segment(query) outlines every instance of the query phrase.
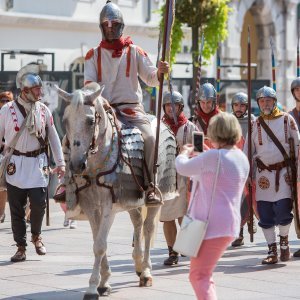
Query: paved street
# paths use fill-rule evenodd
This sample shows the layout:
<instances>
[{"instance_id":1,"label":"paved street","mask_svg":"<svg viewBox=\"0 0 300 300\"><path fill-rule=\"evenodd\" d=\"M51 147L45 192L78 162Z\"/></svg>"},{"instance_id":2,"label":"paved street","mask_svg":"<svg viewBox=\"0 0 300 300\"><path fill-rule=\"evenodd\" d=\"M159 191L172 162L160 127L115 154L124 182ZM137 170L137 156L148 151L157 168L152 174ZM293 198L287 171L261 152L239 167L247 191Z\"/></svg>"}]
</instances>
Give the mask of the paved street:
<instances>
[{"instance_id":1,"label":"paved street","mask_svg":"<svg viewBox=\"0 0 300 300\"><path fill-rule=\"evenodd\" d=\"M80 222L77 229L63 228L63 214L58 205L51 202L51 227L44 226L43 238L49 253L43 257L36 255L33 245L29 243L26 262L11 264L10 257L16 251L10 228L9 217L0 227L0 299L18 300L23 299L75 299L82 299L87 286L93 262L92 245L92 239L89 225L86 221ZM259 263L266 253L266 249L262 234L260 230L255 236L255 243L251 244L247 235L246 246L236 249L228 249L219 263L214 275L218 294L220 300L247 299L268 299L273 300L300 299L300 260L293 259L286 263L279 263L273 266L263 266ZM175 300L196 299L188 280L188 274L189 262L187 258L181 259L180 264L174 267L168 268L162 265L163 260L167 257L167 253L160 223L157 233L154 247L152 251L153 273L153 288L139 288L131 257L132 227L127 213L120 213L117 217L110 233L108 254L112 272L111 283L113 290L110 299L148 299L163 300L170 299ZM293 227L292 229L291 242L292 251L300 247L300 243L296 239Z\"/></svg>"}]
</instances>

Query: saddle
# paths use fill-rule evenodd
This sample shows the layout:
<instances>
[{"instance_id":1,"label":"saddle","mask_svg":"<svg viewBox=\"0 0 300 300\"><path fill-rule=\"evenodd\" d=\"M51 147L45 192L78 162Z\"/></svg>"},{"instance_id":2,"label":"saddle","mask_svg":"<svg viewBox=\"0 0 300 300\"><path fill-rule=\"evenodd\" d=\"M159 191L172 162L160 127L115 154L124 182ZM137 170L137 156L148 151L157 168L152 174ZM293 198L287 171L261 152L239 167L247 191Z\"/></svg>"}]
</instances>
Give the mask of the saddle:
<instances>
[{"instance_id":1,"label":"saddle","mask_svg":"<svg viewBox=\"0 0 300 300\"><path fill-rule=\"evenodd\" d=\"M119 203L128 206L132 205L132 207L141 206L144 204L145 178L148 178L147 167L144 161L144 141L141 133L139 129L128 124L122 123L119 120L117 126L113 115L108 109L107 113L111 123L114 132L112 137L110 153L108 154L109 158L101 168L95 168L96 172L86 172L80 175L74 175L66 181L66 201L68 209L74 209L77 203L77 194L85 188L91 185L94 179L96 179L96 185L109 189L111 193L113 202ZM176 191L176 172L175 168L176 140L167 127L162 124L161 129L159 152L159 161L158 176L159 188L166 198L173 198ZM154 121L154 117L149 115L149 122ZM65 160L68 160L65 150Z\"/></svg>"}]
</instances>

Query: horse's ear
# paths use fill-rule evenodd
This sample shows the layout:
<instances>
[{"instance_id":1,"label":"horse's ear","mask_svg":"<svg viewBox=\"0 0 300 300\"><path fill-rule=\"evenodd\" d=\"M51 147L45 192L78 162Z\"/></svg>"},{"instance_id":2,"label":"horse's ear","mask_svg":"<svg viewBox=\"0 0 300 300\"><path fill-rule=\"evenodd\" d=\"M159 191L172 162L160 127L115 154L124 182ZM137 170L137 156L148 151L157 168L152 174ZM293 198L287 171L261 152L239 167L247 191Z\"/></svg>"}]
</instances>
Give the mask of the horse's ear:
<instances>
[{"instance_id":1,"label":"horse's ear","mask_svg":"<svg viewBox=\"0 0 300 300\"><path fill-rule=\"evenodd\" d=\"M88 94L85 98L85 102L84 100L85 103L93 104L96 100L102 93L104 89L104 85L102 86L94 92L89 95Z\"/></svg>"},{"instance_id":2,"label":"horse's ear","mask_svg":"<svg viewBox=\"0 0 300 300\"><path fill-rule=\"evenodd\" d=\"M72 98L72 94L69 93L61 89L56 85L53 86L55 87L57 91L59 96L67 102L71 102Z\"/></svg>"}]
</instances>

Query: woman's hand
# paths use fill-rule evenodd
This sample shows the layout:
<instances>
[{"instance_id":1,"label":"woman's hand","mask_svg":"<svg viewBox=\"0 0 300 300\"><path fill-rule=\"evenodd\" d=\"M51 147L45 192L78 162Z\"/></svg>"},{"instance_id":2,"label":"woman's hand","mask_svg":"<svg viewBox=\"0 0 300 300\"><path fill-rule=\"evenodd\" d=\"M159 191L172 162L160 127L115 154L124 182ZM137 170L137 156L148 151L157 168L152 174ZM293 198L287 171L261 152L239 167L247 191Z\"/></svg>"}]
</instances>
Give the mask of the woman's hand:
<instances>
[{"instance_id":1,"label":"woman's hand","mask_svg":"<svg viewBox=\"0 0 300 300\"><path fill-rule=\"evenodd\" d=\"M187 157L191 157L195 156L194 153L194 146L191 144L185 144L184 146L183 144L183 149L180 154L183 154L189 156Z\"/></svg>"},{"instance_id":2,"label":"woman's hand","mask_svg":"<svg viewBox=\"0 0 300 300\"><path fill-rule=\"evenodd\" d=\"M60 179L64 177L65 171L65 166L59 166L55 167L52 171L52 173L57 173L57 177Z\"/></svg>"}]
</instances>

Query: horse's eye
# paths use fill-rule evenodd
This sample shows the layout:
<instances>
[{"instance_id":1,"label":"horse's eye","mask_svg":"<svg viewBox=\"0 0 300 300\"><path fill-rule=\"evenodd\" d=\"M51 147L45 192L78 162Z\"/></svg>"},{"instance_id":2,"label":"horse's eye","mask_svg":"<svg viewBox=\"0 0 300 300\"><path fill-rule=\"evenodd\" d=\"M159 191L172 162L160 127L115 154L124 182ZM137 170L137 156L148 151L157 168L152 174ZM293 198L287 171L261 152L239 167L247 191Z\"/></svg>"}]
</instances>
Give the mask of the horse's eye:
<instances>
[{"instance_id":1,"label":"horse's eye","mask_svg":"<svg viewBox=\"0 0 300 300\"><path fill-rule=\"evenodd\" d=\"M94 118L91 118L87 119L87 123L90 127L91 126L95 124L95 119Z\"/></svg>"}]
</instances>

